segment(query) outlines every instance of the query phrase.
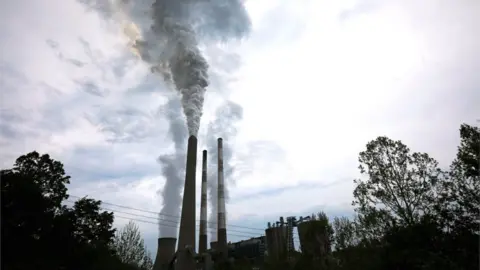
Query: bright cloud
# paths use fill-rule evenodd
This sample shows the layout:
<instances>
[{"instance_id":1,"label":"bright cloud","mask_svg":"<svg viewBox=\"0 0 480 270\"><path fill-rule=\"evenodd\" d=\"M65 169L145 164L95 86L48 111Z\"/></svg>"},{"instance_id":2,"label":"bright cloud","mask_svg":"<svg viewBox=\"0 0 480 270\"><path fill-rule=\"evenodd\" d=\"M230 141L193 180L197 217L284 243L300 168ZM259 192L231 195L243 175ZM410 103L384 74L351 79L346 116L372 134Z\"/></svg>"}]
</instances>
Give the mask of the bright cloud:
<instances>
[{"instance_id":1,"label":"bright cloud","mask_svg":"<svg viewBox=\"0 0 480 270\"><path fill-rule=\"evenodd\" d=\"M266 222L283 215L305 215L318 210L347 215L351 212L352 179L358 177L357 156L368 141L382 135L402 140L414 150L428 152L446 167L454 155L458 141L458 128L463 121L472 124L480 117L480 39L477 34L479 2L474 0L445 1L355 0L288 1L263 0L246 2L252 20L253 30L249 38L240 43L202 48L212 67L212 84L208 91L200 135L200 147L206 147L207 126L221 102L227 98L242 105L244 114L233 142L233 165L236 170L230 182L229 223L251 228L232 228L232 240L260 234ZM164 108L169 92L162 81L129 48L129 37L118 24L104 19L74 0L17 1L6 3L0 12L0 46L2 53L0 65L0 147L0 164L6 168L20 155L33 150L49 154L65 163L67 171L72 177L71 193L78 196L86 195L115 204L146 210L152 213L110 206L112 209L155 218L163 200L158 195L164 183L157 157L172 150ZM141 221L141 228L152 247L157 236L157 225ZM136 219L157 223L153 218L132 216ZM129 220L118 218L115 225L121 226Z\"/></svg>"}]
</instances>

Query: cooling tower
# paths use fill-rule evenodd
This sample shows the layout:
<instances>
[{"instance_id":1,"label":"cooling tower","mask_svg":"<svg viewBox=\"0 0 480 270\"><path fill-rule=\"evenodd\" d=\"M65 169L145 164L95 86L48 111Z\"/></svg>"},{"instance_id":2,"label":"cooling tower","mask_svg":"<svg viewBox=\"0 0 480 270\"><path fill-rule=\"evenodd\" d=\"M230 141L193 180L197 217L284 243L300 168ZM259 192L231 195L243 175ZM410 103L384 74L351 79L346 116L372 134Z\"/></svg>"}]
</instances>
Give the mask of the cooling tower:
<instances>
[{"instance_id":1,"label":"cooling tower","mask_svg":"<svg viewBox=\"0 0 480 270\"><path fill-rule=\"evenodd\" d=\"M225 194L224 183L224 175L223 152L223 142L222 138L218 138L217 143L218 141L218 188L218 206L217 231L218 251L225 259L228 255L227 241L226 226L226 214L225 199L224 192Z\"/></svg>"},{"instance_id":2,"label":"cooling tower","mask_svg":"<svg viewBox=\"0 0 480 270\"><path fill-rule=\"evenodd\" d=\"M193 135L188 138L185 182L182 207L178 243L178 249L183 250L186 246L190 246L195 251L195 222L196 218L195 195L196 184L195 181L196 165L197 143L197 138Z\"/></svg>"},{"instance_id":3,"label":"cooling tower","mask_svg":"<svg viewBox=\"0 0 480 270\"><path fill-rule=\"evenodd\" d=\"M158 243L157 252L153 268L153 270L166 270L168 267L169 262L170 262L173 257L175 252L176 238L158 238Z\"/></svg>"},{"instance_id":4,"label":"cooling tower","mask_svg":"<svg viewBox=\"0 0 480 270\"><path fill-rule=\"evenodd\" d=\"M316 220L311 220L305 222L299 223L297 226L299 237L301 249L302 253L316 254L318 256L323 256L329 252L330 252L330 247L328 241L328 235L326 235L322 221Z\"/></svg>"},{"instance_id":5,"label":"cooling tower","mask_svg":"<svg viewBox=\"0 0 480 270\"><path fill-rule=\"evenodd\" d=\"M306 239L307 237L307 232L309 228L309 221L305 221L297 224L297 228L299 237L301 251L304 252L305 252L305 247L308 240Z\"/></svg>"},{"instance_id":6,"label":"cooling tower","mask_svg":"<svg viewBox=\"0 0 480 270\"><path fill-rule=\"evenodd\" d=\"M266 234L267 248L268 255L270 258L277 259L281 256L282 256L286 255L287 249L287 229L286 225L281 227L274 227L266 229L265 234Z\"/></svg>"},{"instance_id":7,"label":"cooling tower","mask_svg":"<svg viewBox=\"0 0 480 270\"><path fill-rule=\"evenodd\" d=\"M207 250L207 151L203 149L202 162L202 173L201 194L201 198L200 221L200 225L199 246L199 253L202 254Z\"/></svg>"}]
</instances>

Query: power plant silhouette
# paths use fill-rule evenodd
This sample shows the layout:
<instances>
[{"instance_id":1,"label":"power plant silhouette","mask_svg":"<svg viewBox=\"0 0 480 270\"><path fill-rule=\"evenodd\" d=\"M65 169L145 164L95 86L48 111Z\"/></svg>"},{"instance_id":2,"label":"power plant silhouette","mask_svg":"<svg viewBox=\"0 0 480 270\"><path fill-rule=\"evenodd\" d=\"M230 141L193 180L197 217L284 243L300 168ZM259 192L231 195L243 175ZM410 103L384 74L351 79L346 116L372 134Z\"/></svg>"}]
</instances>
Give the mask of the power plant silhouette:
<instances>
[{"instance_id":1,"label":"power plant silhouette","mask_svg":"<svg viewBox=\"0 0 480 270\"><path fill-rule=\"evenodd\" d=\"M158 245L153 270L165 270L169 269L190 270L196 269L196 264L200 261L205 264L210 263L210 258L207 252L207 174L207 151L203 149L202 156L202 171L201 194L200 221L200 230L198 249L198 255L195 251L196 227L195 229L196 213L195 205L196 199L196 179L197 149L198 141L195 136L190 136L188 140L184 190L178 239L178 246L176 250L177 238L158 238ZM217 190L218 201L217 214L218 218L217 225L217 244L216 248L218 256L218 261L226 261L228 254L226 223L226 213L224 184L223 153L223 142L222 138L217 138L218 154L217 166L218 170L218 180Z\"/></svg>"},{"instance_id":2,"label":"power plant silhouette","mask_svg":"<svg viewBox=\"0 0 480 270\"><path fill-rule=\"evenodd\" d=\"M292 216L285 219L280 216L280 220L269 224L263 236L255 237L235 243L227 243L226 213L224 176L223 143L222 137L217 139L217 222L217 241L210 242L210 250L207 246L208 241L207 236L207 151L203 149L202 156L201 193L198 253L196 253L196 230L195 226L196 216L196 180L197 148L198 142L196 136L190 136L188 140L184 192L177 247L177 238L170 237L158 238L158 245L153 270L194 270L198 269L209 270L213 268L213 263L229 265L235 258L263 259L267 256L272 259L277 259L283 256L292 257L295 252L293 241L293 228L297 227L302 251L314 254L323 254L328 248L321 220L316 220L315 215L297 218Z\"/></svg>"}]
</instances>

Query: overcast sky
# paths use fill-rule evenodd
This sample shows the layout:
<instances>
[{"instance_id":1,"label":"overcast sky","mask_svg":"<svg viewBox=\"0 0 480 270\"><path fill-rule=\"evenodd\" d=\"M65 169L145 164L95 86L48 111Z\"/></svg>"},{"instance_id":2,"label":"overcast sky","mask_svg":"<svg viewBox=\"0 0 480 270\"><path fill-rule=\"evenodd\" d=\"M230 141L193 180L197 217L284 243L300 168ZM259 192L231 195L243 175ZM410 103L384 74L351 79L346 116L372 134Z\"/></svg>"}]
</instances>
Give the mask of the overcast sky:
<instances>
[{"instance_id":1,"label":"overcast sky","mask_svg":"<svg viewBox=\"0 0 480 270\"><path fill-rule=\"evenodd\" d=\"M228 236L233 241L262 233L267 221L275 221L279 216L304 215L323 209L330 215L350 215L354 177L359 177L357 158L367 142L381 135L401 140L415 151L428 152L445 167L452 161L459 140L458 129L461 123L475 124L480 117L480 38L480 0L247 0L245 4L252 20L252 32L247 39L234 43L203 46L204 52L211 65L212 86L207 90L205 110L199 137L199 155L207 143L207 125L222 102L228 99L243 106L243 117L237 126L237 136L224 139L233 145L232 167L236 170L229 182L228 224L251 227L252 229L233 227ZM169 94L163 82L128 47L129 40L118 23L110 21L74 0L5 0L0 11L0 89L1 93L0 136L0 166L8 168L19 155L35 150L62 161L71 177L70 194L78 196L86 195L112 203L154 212L159 211L163 200L157 193L165 183L156 157L171 151L172 140L169 136L163 108ZM139 222L143 234L152 246L158 234L156 224ZM152 217L131 217L155 223L155 214L110 206L119 211ZM117 213L116 227L128 223L128 214Z\"/></svg>"}]
</instances>

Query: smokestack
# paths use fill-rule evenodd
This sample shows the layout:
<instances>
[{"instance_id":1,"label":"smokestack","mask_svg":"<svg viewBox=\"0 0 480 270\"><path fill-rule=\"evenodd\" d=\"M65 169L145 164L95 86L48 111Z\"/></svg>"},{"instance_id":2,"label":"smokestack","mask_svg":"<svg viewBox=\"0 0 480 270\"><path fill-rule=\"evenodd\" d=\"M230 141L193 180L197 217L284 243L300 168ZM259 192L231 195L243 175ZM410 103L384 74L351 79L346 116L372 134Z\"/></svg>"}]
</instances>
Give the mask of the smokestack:
<instances>
[{"instance_id":1,"label":"smokestack","mask_svg":"<svg viewBox=\"0 0 480 270\"><path fill-rule=\"evenodd\" d=\"M226 258L228 254L227 244L226 225L226 217L224 189L224 181L223 146L223 142L222 138L218 138L217 142L218 144L218 187L217 185L218 191L218 205L217 209L218 213L217 224L217 232L218 250L223 258Z\"/></svg>"},{"instance_id":2,"label":"smokestack","mask_svg":"<svg viewBox=\"0 0 480 270\"><path fill-rule=\"evenodd\" d=\"M165 270L172 259L174 255L175 252L176 238L158 238L158 243L157 252L153 268L153 270Z\"/></svg>"},{"instance_id":3,"label":"smokestack","mask_svg":"<svg viewBox=\"0 0 480 270\"><path fill-rule=\"evenodd\" d=\"M196 218L195 203L195 194L196 184L195 180L196 168L197 140L196 136L191 135L188 140L187 151L186 170L184 190L182 207L180 225L178 250L184 250L186 246L190 246L195 251L195 222Z\"/></svg>"},{"instance_id":4,"label":"smokestack","mask_svg":"<svg viewBox=\"0 0 480 270\"><path fill-rule=\"evenodd\" d=\"M200 221L200 226L199 247L199 253L202 254L207 251L207 150L203 150L202 161L202 173L201 194L201 198Z\"/></svg>"}]
</instances>

